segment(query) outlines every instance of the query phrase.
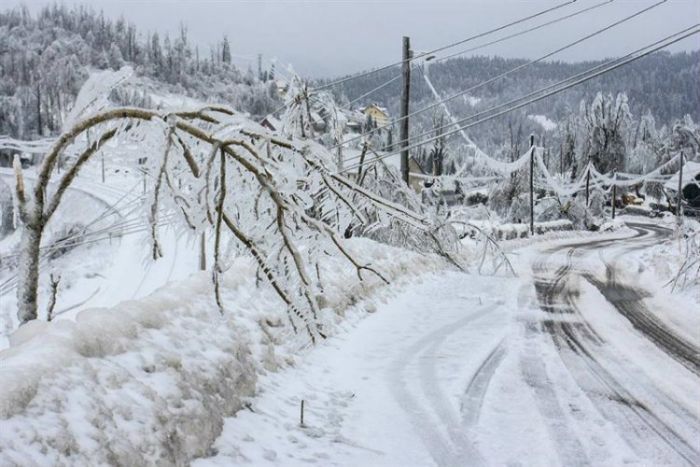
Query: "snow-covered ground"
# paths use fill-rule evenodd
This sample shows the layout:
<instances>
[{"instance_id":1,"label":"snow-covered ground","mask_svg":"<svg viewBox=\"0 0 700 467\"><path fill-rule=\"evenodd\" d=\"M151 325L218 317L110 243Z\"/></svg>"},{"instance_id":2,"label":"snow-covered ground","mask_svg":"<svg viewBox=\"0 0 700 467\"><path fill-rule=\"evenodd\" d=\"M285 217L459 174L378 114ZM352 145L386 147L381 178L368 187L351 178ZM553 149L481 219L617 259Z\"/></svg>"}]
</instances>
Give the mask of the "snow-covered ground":
<instances>
[{"instance_id":1,"label":"snow-covered ground","mask_svg":"<svg viewBox=\"0 0 700 467\"><path fill-rule=\"evenodd\" d=\"M192 458L204 456L220 431L224 418L244 406L246 398L254 393L256 376L295 363L310 345L304 336L294 336L287 323L286 307L269 286L256 286L256 268L251 259L239 258L227 272L223 285L226 311L222 317L214 301L210 275L199 273L184 281L173 282L142 299L120 303L117 307L88 309L49 323L38 320L24 326L9 337L9 347L0 354L0 465L59 465L183 463ZM332 333L380 307L382 301L419 275L445 267L441 259L406 252L363 239L349 241L350 252L378 267L394 286L387 288L376 276L359 280L354 269L342 258L330 255L320 271L324 278L324 319L326 331Z\"/></svg>"},{"instance_id":2,"label":"snow-covered ground","mask_svg":"<svg viewBox=\"0 0 700 467\"><path fill-rule=\"evenodd\" d=\"M198 460L195 465L367 465L697 465L700 460L700 408L697 404L697 388L700 381L697 353L685 362L634 320L615 308L638 297L612 297L602 294L594 284L606 277L605 265L632 252L639 258L667 237L636 226L590 239L559 240L548 244L534 243L515 251L520 277L486 277L454 272L431 275L401 293L351 330L313 349L298 367L261 377L259 393L248 408L227 419L210 457ZM654 314L655 325L671 331L671 337L698 350L700 344L698 306L672 295L657 282L647 282L639 299ZM631 291L635 277L626 274L604 293ZM300 423L300 401L305 400L304 425Z\"/></svg>"},{"instance_id":3,"label":"snow-covered ground","mask_svg":"<svg viewBox=\"0 0 700 467\"><path fill-rule=\"evenodd\" d=\"M225 277L223 317L213 301L209 274L196 273L196 249L190 244L180 260L174 233L171 242L176 258L145 267L143 239L124 237L111 248L120 254L109 260L109 244L80 252L101 257L78 269L74 292L90 290L85 281L94 280L99 292L51 323L36 321L13 333L0 357L0 465L166 464L193 461L195 465L560 465L697 465L700 460L700 412L695 396L699 381L695 349L700 348L700 316L693 292L673 293L664 285L673 273L678 244L668 226L648 227L631 218L608 233L552 232L543 236L502 242L519 275L486 276L453 270L443 260L358 239L348 241L352 252L380 269L393 282L388 287L372 276L362 283L342 259L330 255L322 265L324 320L332 337L314 347L288 328L283 304L268 287L256 285L254 264L248 259L237 259ZM102 294L100 284L122 284L116 292ZM84 272L94 267L106 274L102 282ZM88 190L104 201L111 196L95 187ZM645 311L628 316L630 303ZM304 400L304 424L300 425L300 403ZM465 262L473 245L466 239Z\"/></svg>"}]
</instances>

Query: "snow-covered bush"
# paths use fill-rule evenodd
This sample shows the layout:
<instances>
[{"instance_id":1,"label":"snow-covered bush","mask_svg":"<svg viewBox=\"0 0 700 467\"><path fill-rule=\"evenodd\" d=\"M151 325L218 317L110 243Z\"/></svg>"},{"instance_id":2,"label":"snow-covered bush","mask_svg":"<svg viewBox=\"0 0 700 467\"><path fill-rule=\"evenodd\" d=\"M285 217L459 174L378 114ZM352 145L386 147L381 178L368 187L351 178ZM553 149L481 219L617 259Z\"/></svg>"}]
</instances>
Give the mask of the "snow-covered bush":
<instances>
[{"instance_id":1,"label":"snow-covered bush","mask_svg":"<svg viewBox=\"0 0 700 467\"><path fill-rule=\"evenodd\" d=\"M427 220L431 227L426 229L402 221L398 218L392 218L381 211L373 210L365 210L365 216L370 219L369 223L353 225L352 234L367 237L385 243L425 253L430 252L435 252L454 262L452 256L456 254L459 247L458 234L448 220L450 213L446 209L440 210L429 202L423 202L420 195L405 185L396 169L380 163L375 163L361 173L358 182L362 187L375 194L422 216Z\"/></svg>"},{"instance_id":2,"label":"snow-covered bush","mask_svg":"<svg viewBox=\"0 0 700 467\"><path fill-rule=\"evenodd\" d=\"M673 281L673 287L676 288L692 290L700 290L700 229L696 224L695 226L685 225L682 229L681 233L683 237L681 255L684 259Z\"/></svg>"}]
</instances>

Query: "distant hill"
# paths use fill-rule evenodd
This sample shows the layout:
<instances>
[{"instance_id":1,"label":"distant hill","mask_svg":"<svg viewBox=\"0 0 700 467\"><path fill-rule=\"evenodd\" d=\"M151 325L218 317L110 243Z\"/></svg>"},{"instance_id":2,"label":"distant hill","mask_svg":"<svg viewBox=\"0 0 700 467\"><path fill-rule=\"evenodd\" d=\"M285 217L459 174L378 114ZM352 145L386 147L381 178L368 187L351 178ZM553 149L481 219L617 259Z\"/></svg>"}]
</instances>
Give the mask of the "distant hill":
<instances>
[{"instance_id":1,"label":"distant hill","mask_svg":"<svg viewBox=\"0 0 700 467\"><path fill-rule=\"evenodd\" d=\"M515 121L524 126L524 134L542 129L540 118L528 119L527 115L543 116L554 122L564 119L573 111L577 111L582 100L590 101L599 92L615 94L622 92L628 94L631 112L638 117L650 111L659 124L668 124L688 114L697 122L700 117L700 51L689 53L676 53L658 52L562 93L533 104L509 116L470 130L474 137L487 146L507 136L507 123ZM531 92L598 65L604 61L572 63L554 61L535 64L477 90L472 95L449 102L452 113L462 117ZM445 97L469 88L529 61L521 59L507 59L499 57L476 56L465 58L456 58L430 65L429 74L437 90ZM336 95L351 101L399 74L397 67L343 83L336 88ZM397 80L355 105L359 106L376 101L397 116L401 81ZM411 110L418 109L435 101L419 71L413 71ZM424 127L430 125L431 111L416 119L415 125Z\"/></svg>"}]
</instances>

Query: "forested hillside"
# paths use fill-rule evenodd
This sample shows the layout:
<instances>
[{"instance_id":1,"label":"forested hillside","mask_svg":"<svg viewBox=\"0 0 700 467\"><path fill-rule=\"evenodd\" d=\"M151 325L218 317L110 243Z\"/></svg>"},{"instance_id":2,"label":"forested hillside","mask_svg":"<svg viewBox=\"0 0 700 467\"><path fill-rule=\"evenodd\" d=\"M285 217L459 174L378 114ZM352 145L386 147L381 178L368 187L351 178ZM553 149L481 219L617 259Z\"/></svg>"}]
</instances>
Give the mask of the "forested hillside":
<instances>
[{"instance_id":1,"label":"forested hillside","mask_svg":"<svg viewBox=\"0 0 700 467\"><path fill-rule=\"evenodd\" d=\"M157 84L140 91L132 90L119 96L123 103L153 106L148 89L157 88L160 93L176 93L208 101L225 102L254 115L264 115L275 106L276 93L272 83L272 73L266 71L263 76L256 76L250 69L243 72L231 63L231 44L226 36L208 51L201 51L190 42L185 26L181 27L177 37L162 36L157 33L145 34L123 19L112 21L88 7L69 7L53 5L32 16L26 7L0 12L0 133L26 139L56 133L81 86L92 71L131 65L139 75Z\"/></svg>"},{"instance_id":2,"label":"forested hillside","mask_svg":"<svg viewBox=\"0 0 700 467\"><path fill-rule=\"evenodd\" d=\"M639 115L650 111L660 123L669 123L674 119L689 114L697 121L700 116L700 90L697 84L700 77L700 51L689 53L677 53L659 52L562 93L530 106L527 110L529 114L544 114L553 120L559 120L566 116L571 109L577 109L582 99L590 100L599 92L616 94L624 91L629 97L630 108L633 113ZM544 87L602 64L606 61L569 63L557 61L551 61L531 65L481 88L472 95L477 99L454 101L450 104L457 110L461 104L471 105L478 99L480 104L500 103ZM456 58L432 64L428 67L431 79L440 93L446 96L469 88L528 62L528 60L497 57L477 56L465 58ZM346 81L337 87L338 94L344 94L351 101L399 74L399 68L392 68L357 79ZM372 94L368 99L379 103L393 111L397 112L401 81L397 80ZM423 80L420 69L414 69L411 92L412 102L419 103L432 100L433 96Z\"/></svg>"}]
</instances>

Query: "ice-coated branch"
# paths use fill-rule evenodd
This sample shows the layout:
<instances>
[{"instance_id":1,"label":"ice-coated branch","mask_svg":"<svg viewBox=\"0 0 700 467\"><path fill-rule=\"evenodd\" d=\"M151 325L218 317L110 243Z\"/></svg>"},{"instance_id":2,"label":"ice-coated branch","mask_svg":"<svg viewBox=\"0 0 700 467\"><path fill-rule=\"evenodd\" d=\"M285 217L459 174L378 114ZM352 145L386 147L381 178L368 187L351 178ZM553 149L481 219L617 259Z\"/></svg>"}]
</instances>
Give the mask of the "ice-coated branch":
<instances>
[{"instance_id":1,"label":"ice-coated branch","mask_svg":"<svg viewBox=\"0 0 700 467\"><path fill-rule=\"evenodd\" d=\"M312 143L299 144L264 133L263 129L224 108L210 107L194 111L168 113L132 108L111 109L91 116L77 123L58 138L43 162L34 196L38 222L28 223L26 242L32 245L27 254L30 273L23 276L21 321L35 319L39 246L44 225L57 209L66 190L75 179L81 167L103 149L107 141L122 138L151 138L150 152L162 154L154 168L154 192L149 211L153 258L163 255L156 230L158 216L162 209L170 209L188 232L199 232L208 227L215 231L213 278L215 299L220 311L224 311L221 280L224 269L224 239L227 234L256 261L258 268L287 307L289 320L294 330L305 330L313 342L324 336L318 297L321 281L319 261L330 244L354 267L359 278L367 271L388 282L379 271L353 257L345 246L342 237L351 224L364 232L385 224L390 231L401 225L422 233L440 254L451 260L436 235L436 224L424 215L403 204L393 201L330 170L334 157L322 147ZM60 179L58 190L52 195L46 190L57 161L69 149L80 154ZM166 125L167 140L157 140ZM411 230L404 230L402 235L412 239ZM91 131L91 143L82 135ZM313 281L309 271L317 271Z\"/></svg>"}]
</instances>

